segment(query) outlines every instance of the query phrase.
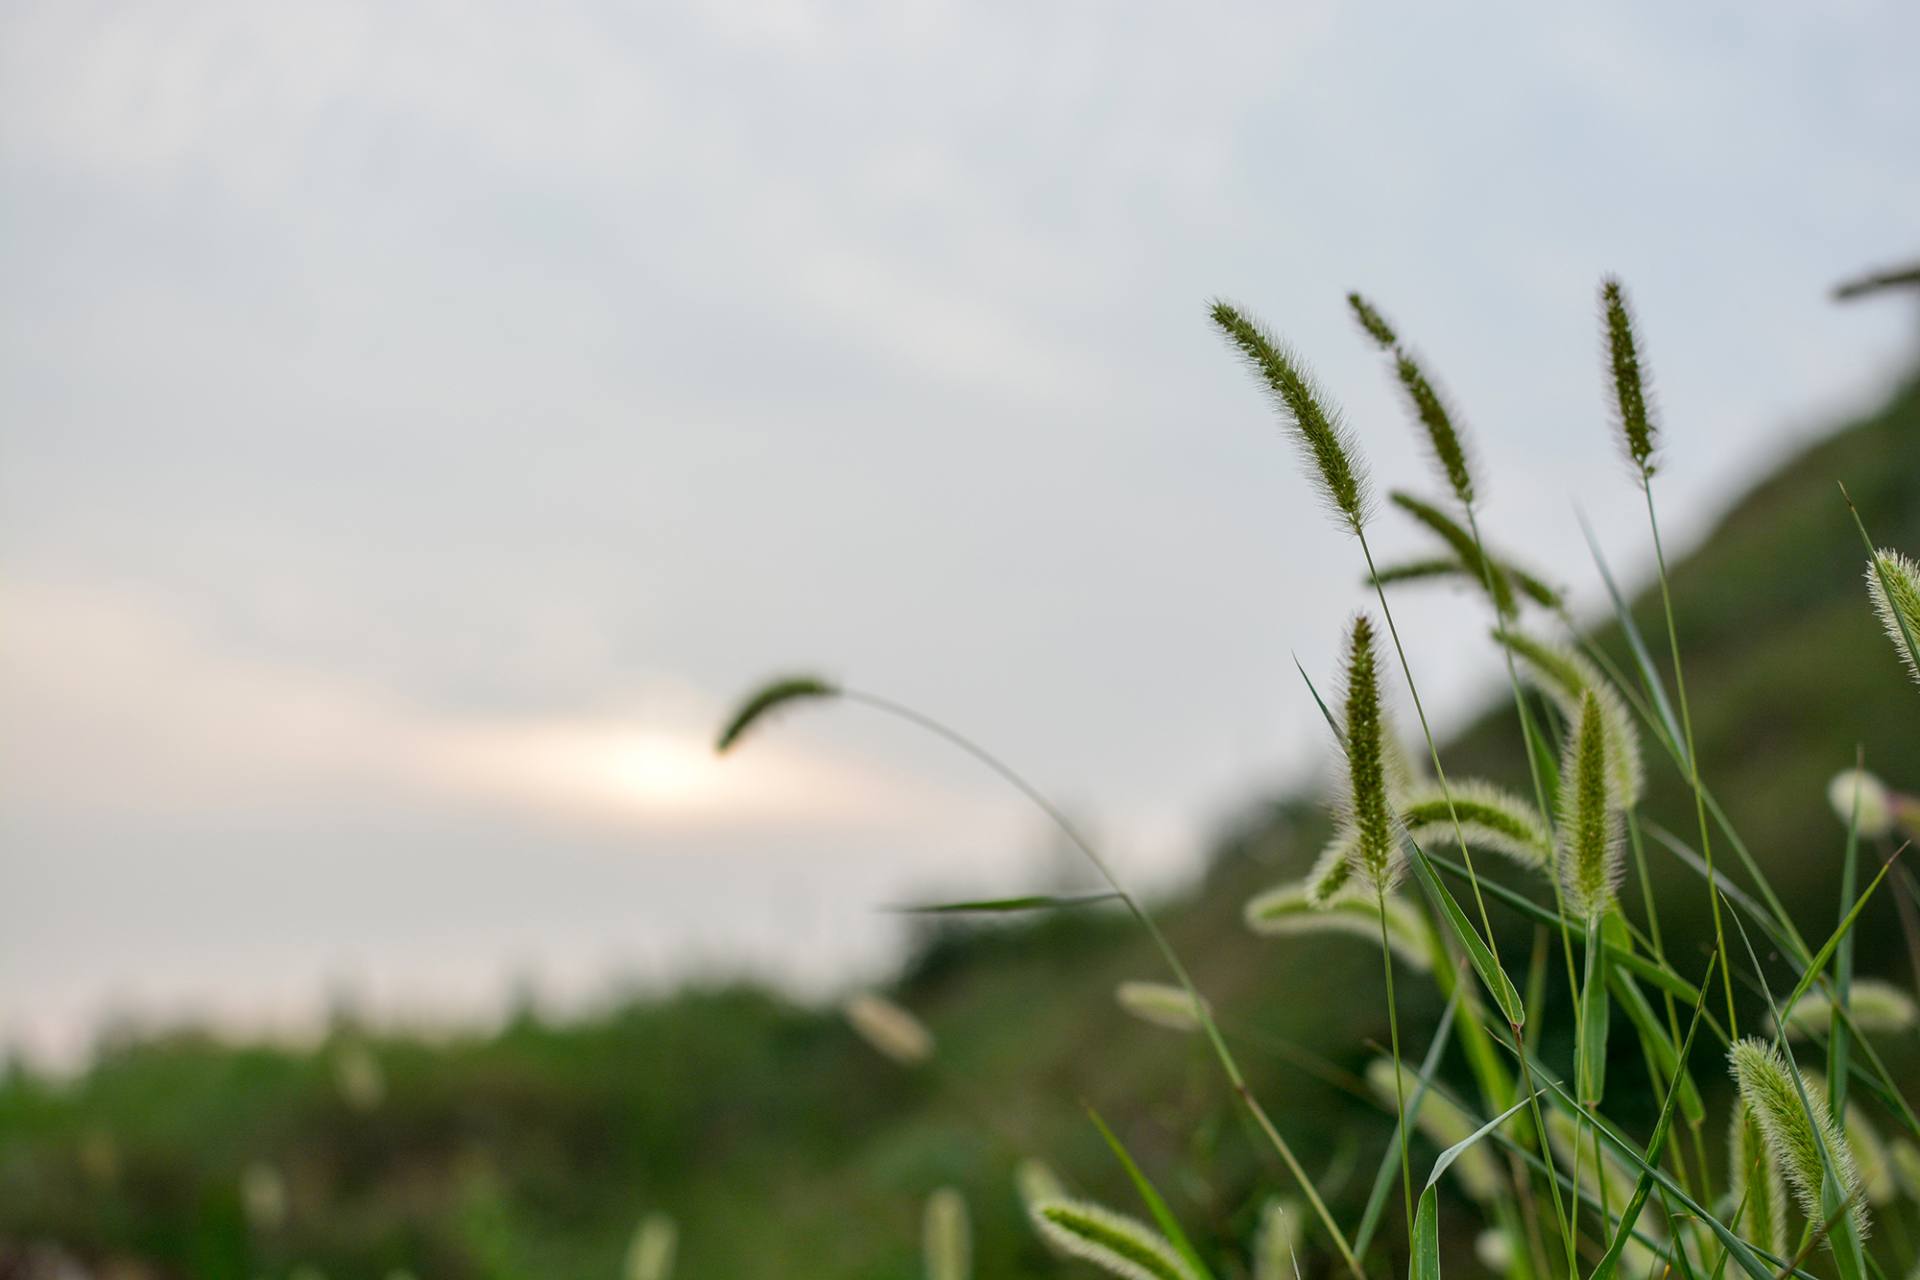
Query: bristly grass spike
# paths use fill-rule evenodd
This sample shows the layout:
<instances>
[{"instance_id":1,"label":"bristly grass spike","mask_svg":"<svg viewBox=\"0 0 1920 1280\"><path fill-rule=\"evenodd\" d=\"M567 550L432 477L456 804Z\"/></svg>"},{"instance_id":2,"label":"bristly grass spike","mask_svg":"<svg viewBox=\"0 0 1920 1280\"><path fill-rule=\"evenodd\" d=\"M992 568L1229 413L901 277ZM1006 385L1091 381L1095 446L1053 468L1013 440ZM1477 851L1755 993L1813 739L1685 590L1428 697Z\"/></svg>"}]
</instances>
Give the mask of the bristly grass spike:
<instances>
[{"instance_id":1,"label":"bristly grass spike","mask_svg":"<svg viewBox=\"0 0 1920 1280\"><path fill-rule=\"evenodd\" d=\"M1288 428L1305 449L1323 496L1356 534L1365 524L1369 508L1369 487L1351 435L1292 354L1260 326L1226 301L1215 300L1211 308L1212 319L1268 389Z\"/></svg>"},{"instance_id":2,"label":"bristly grass spike","mask_svg":"<svg viewBox=\"0 0 1920 1280\"><path fill-rule=\"evenodd\" d=\"M1866 576L1873 605L1891 642L1915 681L1920 683L1920 656L1913 646L1920 637L1920 564L1896 551L1881 548L1868 568Z\"/></svg>"},{"instance_id":3,"label":"bristly grass spike","mask_svg":"<svg viewBox=\"0 0 1920 1280\"><path fill-rule=\"evenodd\" d=\"M1846 1194L1855 1198L1851 1211L1856 1229L1864 1237L1868 1225L1859 1176L1849 1144L1840 1139L1820 1090L1803 1078L1798 1088L1791 1073L1795 1070L1771 1043L1751 1037L1734 1042L1728 1060L1741 1096L1759 1126L1768 1148L1783 1170L1809 1222L1823 1222L1821 1194L1826 1162L1830 1161Z\"/></svg>"},{"instance_id":4,"label":"bristly grass spike","mask_svg":"<svg viewBox=\"0 0 1920 1280\"><path fill-rule=\"evenodd\" d=\"M1632 311L1620 280L1610 275L1603 280L1601 294L1608 363L1617 425L1628 457L1633 461L1643 483L1656 472L1654 457L1658 444L1658 429L1654 420Z\"/></svg>"},{"instance_id":5,"label":"bristly grass spike","mask_svg":"<svg viewBox=\"0 0 1920 1280\"><path fill-rule=\"evenodd\" d=\"M1398 821L1389 797L1381 695L1372 621L1365 613L1357 615L1350 626L1345 674L1345 743L1348 762L1348 814L1356 836L1354 854L1356 868L1378 895L1391 891L1401 869L1398 841Z\"/></svg>"},{"instance_id":6,"label":"bristly grass spike","mask_svg":"<svg viewBox=\"0 0 1920 1280\"><path fill-rule=\"evenodd\" d=\"M1621 854L1621 816L1615 805L1608 769L1608 735L1597 696L1590 690L1585 695L1578 720L1570 730L1561 770L1560 824L1561 881L1570 907L1582 920L1595 921L1607 911L1623 869Z\"/></svg>"},{"instance_id":7,"label":"bristly grass spike","mask_svg":"<svg viewBox=\"0 0 1920 1280\"><path fill-rule=\"evenodd\" d=\"M1379 311L1358 292L1350 292L1347 296L1347 301L1363 331L1367 333L1383 351L1392 351L1397 345L1397 335Z\"/></svg>"},{"instance_id":8,"label":"bristly grass spike","mask_svg":"<svg viewBox=\"0 0 1920 1280\"><path fill-rule=\"evenodd\" d=\"M1146 1224L1093 1203L1077 1200L1054 1200L1033 1205L1030 1213L1043 1236L1063 1251L1078 1257L1123 1280L1195 1280L1192 1270L1168 1242Z\"/></svg>"},{"instance_id":9,"label":"bristly grass spike","mask_svg":"<svg viewBox=\"0 0 1920 1280\"><path fill-rule=\"evenodd\" d=\"M772 679L763 684L744 700L723 728L716 741L716 753L724 754L732 748L757 722L776 709L796 701L838 696L841 691L836 685L813 675L791 675Z\"/></svg>"}]
</instances>

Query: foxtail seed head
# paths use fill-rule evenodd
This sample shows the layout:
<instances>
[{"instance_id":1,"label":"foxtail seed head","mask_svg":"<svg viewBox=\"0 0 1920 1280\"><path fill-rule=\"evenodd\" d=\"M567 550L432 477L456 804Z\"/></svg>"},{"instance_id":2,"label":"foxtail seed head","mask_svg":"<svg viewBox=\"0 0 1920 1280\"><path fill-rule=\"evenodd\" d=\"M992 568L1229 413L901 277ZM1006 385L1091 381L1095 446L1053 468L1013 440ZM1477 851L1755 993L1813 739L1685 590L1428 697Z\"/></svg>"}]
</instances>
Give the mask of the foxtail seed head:
<instances>
[{"instance_id":1,"label":"foxtail seed head","mask_svg":"<svg viewBox=\"0 0 1920 1280\"><path fill-rule=\"evenodd\" d=\"M1509 618L1517 611L1510 578L1504 567L1487 559L1470 531L1434 505L1403 491L1395 490L1390 495L1390 501L1445 542L1475 586L1490 592L1497 611L1503 620Z\"/></svg>"},{"instance_id":2,"label":"foxtail seed head","mask_svg":"<svg viewBox=\"0 0 1920 1280\"><path fill-rule=\"evenodd\" d=\"M1292 1199L1276 1197L1267 1201L1262 1211L1254 1251L1254 1280L1297 1280L1300 1270L1296 1253L1302 1244L1301 1211L1298 1203Z\"/></svg>"},{"instance_id":3,"label":"foxtail seed head","mask_svg":"<svg viewBox=\"0 0 1920 1280\"><path fill-rule=\"evenodd\" d=\"M1035 1204L1030 1211L1040 1234L1061 1251L1082 1258L1121 1280L1195 1280L1192 1270L1164 1238L1142 1222L1089 1202L1077 1200L1055 1200Z\"/></svg>"},{"instance_id":4,"label":"foxtail seed head","mask_svg":"<svg viewBox=\"0 0 1920 1280\"><path fill-rule=\"evenodd\" d=\"M1896 551L1880 549L1867 569L1867 580L1874 608L1896 650L1916 682L1920 682L1920 655L1915 652L1915 645L1920 643L1920 564Z\"/></svg>"},{"instance_id":5,"label":"foxtail seed head","mask_svg":"<svg viewBox=\"0 0 1920 1280\"><path fill-rule=\"evenodd\" d=\"M934 1050L933 1037L923 1024L904 1008L872 992L862 992L848 999L843 1007L844 1016L857 1034L879 1053L902 1066L917 1066L931 1057Z\"/></svg>"},{"instance_id":6,"label":"foxtail seed head","mask_svg":"<svg viewBox=\"0 0 1920 1280\"><path fill-rule=\"evenodd\" d=\"M1829 782L1827 793L1830 806L1841 823L1854 829L1859 836L1875 839L1888 835L1894 826L1894 805L1887 787L1877 776L1863 769L1853 768L1838 773Z\"/></svg>"},{"instance_id":7,"label":"foxtail seed head","mask_svg":"<svg viewBox=\"0 0 1920 1280\"><path fill-rule=\"evenodd\" d=\"M1595 920L1609 908L1621 871L1621 816L1613 801L1608 776L1606 727L1597 697L1589 690L1569 736L1561 767L1560 821L1560 867L1562 883L1570 907L1581 919Z\"/></svg>"},{"instance_id":8,"label":"foxtail seed head","mask_svg":"<svg viewBox=\"0 0 1920 1280\"><path fill-rule=\"evenodd\" d=\"M1180 986L1156 982L1131 980L1118 983L1114 997L1121 1008L1138 1019L1166 1029L1184 1032L1198 1031L1203 1023L1199 1007L1194 996Z\"/></svg>"},{"instance_id":9,"label":"foxtail seed head","mask_svg":"<svg viewBox=\"0 0 1920 1280\"><path fill-rule=\"evenodd\" d=\"M1015 1166L1014 1177L1016 1188L1023 1205L1030 1210L1040 1202L1066 1199L1064 1186L1050 1167L1037 1158L1025 1157Z\"/></svg>"},{"instance_id":10,"label":"foxtail seed head","mask_svg":"<svg viewBox=\"0 0 1920 1280\"><path fill-rule=\"evenodd\" d=\"M644 1217L635 1232L626 1255L624 1270L625 1280L671 1280L678 1233L674 1221L663 1213L653 1212Z\"/></svg>"},{"instance_id":11,"label":"foxtail seed head","mask_svg":"<svg viewBox=\"0 0 1920 1280\"><path fill-rule=\"evenodd\" d=\"M941 1187L930 1196L925 1207L923 1222L923 1251L927 1280L970 1280L972 1272L972 1241L966 1202L959 1191L951 1187Z\"/></svg>"},{"instance_id":12,"label":"foxtail seed head","mask_svg":"<svg viewBox=\"0 0 1920 1280\"><path fill-rule=\"evenodd\" d=\"M1326 500L1356 533L1365 523L1368 504L1368 484L1350 435L1289 352L1265 332L1263 328L1224 301L1214 301L1211 310L1212 318L1270 393L1283 420L1309 457L1314 475Z\"/></svg>"},{"instance_id":13,"label":"foxtail seed head","mask_svg":"<svg viewBox=\"0 0 1920 1280\"><path fill-rule=\"evenodd\" d=\"M1457 819L1460 837L1470 846L1497 852L1531 868L1543 868L1552 856L1553 839L1535 806L1509 792L1479 779L1465 779L1451 783L1445 791L1432 783L1412 791L1401 801L1400 814L1408 834L1418 844L1452 839Z\"/></svg>"},{"instance_id":14,"label":"foxtail seed head","mask_svg":"<svg viewBox=\"0 0 1920 1280\"><path fill-rule=\"evenodd\" d=\"M1838 1138L1822 1091L1803 1079L1806 1097L1804 1106L1789 1063L1771 1043L1752 1037L1737 1041L1729 1051L1731 1069L1742 1098L1759 1127L1767 1147L1784 1172L1808 1220L1822 1222L1821 1191L1825 1175L1825 1161L1832 1162L1843 1195L1855 1198L1851 1212L1856 1229L1864 1237L1868 1226L1859 1177L1849 1144Z\"/></svg>"},{"instance_id":15,"label":"foxtail seed head","mask_svg":"<svg viewBox=\"0 0 1920 1280\"><path fill-rule=\"evenodd\" d=\"M1384 351L1392 351L1397 344L1397 336L1383 316L1370 302L1357 292L1350 292L1347 296L1348 303L1363 331Z\"/></svg>"},{"instance_id":16,"label":"foxtail seed head","mask_svg":"<svg viewBox=\"0 0 1920 1280\"><path fill-rule=\"evenodd\" d=\"M1741 1235L1774 1253L1784 1255L1787 1251L1788 1232L1785 1183L1778 1163L1768 1147L1761 1130L1744 1098L1736 1095L1729 1135L1729 1188L1736 1204L1744 1198L1746 1205L1741 1223Z\"/></svg>"},{"instance_id":17,"label":"foxtail seed head","mask_svg":"<svg viewBox=\"0 0 1920 1280\"><path fill-rule=\"evenodd\" d=\"M838 696L839 687L810 674L776 678L762 685L741 704L722 730L716 742L716 752L723 754L733 747L753 725L773 710L795 701Z\"/></svg>"},{"instance_id":18,"label":"foxtail seed head","mask_svg":"<svg viewBox=\"0 0 1920 1280\"><path fill-rule=\"evenodd\" d=\"M1495 631L1494 638L1520 660L1530 682L1548 696L1568 721L1576 721L1588 692L1598 700L1606 728L1610 779L1616 805L1626 809L1637 804L1643 791L1644 777L1638 735L1626 704L1612 684L1582 655L1568 647L1536 639L1509 628Z\"/></svg>"},{"instance_id":19,"label":"foxtail seed head","mask_svg":"<svg viewBox=\"0 0 1920 1280\"><path fill-rule=\"evenodd\" d=\"M1350 819L1357 836L1354 851L1356 868L1378 895L1391 890L1401 869L1397 825L1389 795L1384 724L1373 625L1368 615L1359 614L1350 627L1345 679L1345 734L1348 763L1348 802Z\"/></svg>"},{"instance_id":20,"label":"foxtail seed head","mask_svg":"<svg viewBox=\"0 0 1920 1280\"><path fill-rule=\"evenodd\" d=\"M1382 918L1378 899L1373 894L1354 885L1317 903L1310 897L1310 885L1300 883L1277 886L1248 900L1244 908L1244 920L1253 932L1268 936L1339 932L1378 945ZM1393 956L1416 971L1429 970L1434 952L1434 934L1419 910L1397 894L1385 898L1387 943Z\"/></svg>"},{"instance_id":21,"label":"foxtail seed head","mask_svg":"<svg viewBox=\"0 0 1920 1280\"><path fill-rule=\"evenodd\" d=\"M1322 908L1331 903L1334 898L1352 887L1357 833L1350 825L1342 825L1323 849L1308 875L1305 885L1305 902L1315 908Z\"/></svg>"},{"instance_id":22,"label":"foxtail seed head","mask_svg":"<svg viewBox=\"0 0 1920 1280\"><path fill-rule=\"evenodd\" d=\"M1898 987L1884 981L1865 977L1852 979L1849 985L1847 1011L1853 1028L1860 1032L1897 1033L1909 1030L1920 1024L1920 1014L1912 997ZM1825 992L1810 990L1795 1003L1787 1015L1785 1033L1789 1039L1828 1035L1835 1019L1833 1001Z\"/></svg>"},{"instance_id":23,"label":"foxtail seed head","mask_svg":"<svg viewBox=\"0 0 1920 1280\"><path fill-rule=\"evenodd\" d=\"M1602 282L1601 298L1616 421L1627 453L1644 481L1655 473L1654 456L1657 446L1657 430L1652 415L1632 313L1621 282L1611 275Z\"/></svg>"},{"instance_id":24,"label":"foxtail seed head","mask_svg":"<svg viewBox=\"0 0 1920 1280\"><path fill-rule=\"evenodd\" d=\"M1472 506L1476 493L1466 447L1442 396L1412 355L1400 348L1395 357L1396 373L1415 415L1425 430L1429 447L1454 493L1463 506Z\"/></svg>"}]
</instances>

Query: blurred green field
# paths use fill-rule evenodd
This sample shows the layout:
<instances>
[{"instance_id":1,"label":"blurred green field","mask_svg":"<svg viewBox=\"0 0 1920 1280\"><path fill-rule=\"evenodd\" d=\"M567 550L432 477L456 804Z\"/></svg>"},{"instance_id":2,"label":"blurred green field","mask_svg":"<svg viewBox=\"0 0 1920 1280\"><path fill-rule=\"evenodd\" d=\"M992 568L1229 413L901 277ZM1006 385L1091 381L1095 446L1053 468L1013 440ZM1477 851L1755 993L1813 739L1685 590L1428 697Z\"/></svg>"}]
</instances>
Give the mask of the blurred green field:
<instances>
[{"instance_id":1,"label":"blurred green field","mask_svg":"<svg viewBox=\"0 0 1920 1280\"><path fill-rule=\"evenodd\" d=\"M1262 1201L1288 1183L1269 1150L1251 1138L1201 1043L1128 1019L1111 998L1116 981L1163 976L1145 941L1107 907L1010 923L929 929L890 993L932 1027L940 1048L930 1067L905 1072L853 1037L837 1014L743 987L694 990L562 1024L521 1017L496 1035L430 1043L341 1025L314 1054L224 1043L190 1031L111 1043L81 1079L50 1081L14 1066L0 1087L0 1276L36 1274L54 1251L112 1274L253 1278L316 1268L326 1276L615 1277L640 1214L661 1209L679 1221L682 1276L899 1278L919 1274L920 1207L937 1186L961 1187L972 1208L981 1277L1067 1275L1022 1219L1009 1174L1019 1156L1042 1155L1073 1187L1129 1208L1134 1197L1081 1107L1089 1103L1112 1121L1223 1275L1236 1274ZM1795 457L1738 503L1673 576L1697 733L1708 777L1809 938L1831 931L1842 836L1823 798L1826 780L1864 748L1869 766L1897 786L1920 791L1920 707L1865 604L1860 543L1834 484L1844 480L1881 543L1920 551L1920 381L1911 381L1879 411ZM1316 796L1250 802L1190 891L1157 907L1268 1106L1345 1222L1357 1217L1390 1130L1390 1116L1342 1088L1386 1038L1376 951L1352 940L1258 940L1240 922L1246 897L1305 870L1327 832ZM1712 934L1700 881L1669 858L1653 855L1661 924L1682 971L1703 968ZM1505 697L1443 751L1451 772L1525 782ZM1891 892L1881 894L1857 931L1859 970L1915 982ZM1650 753L1649 817L1690 832L1693 803L1681 777ZM1547 983L1543 1055L1563 1061L1572 1039L1563 979ZM1417 1050L1441 1009L1430 983L1406 982L1399 999ZM1525 956L1536 944L1531 925L1495 905L1504 954ZM1920 1047L1907 1040L1882 1045L1896 1079L1920 1086ZM1614 1077L1643 1090L1645 1075L1631 1036L1613 1037ZM1448 1239L1448 1274L1476 1274L1466 1239ZM1920 1242L1920 1218L1908 1204L1883 1229ZM1715 1117L1725 1113L1724 1073L1701 1067ZM1620 1120L1646 1126L1656 1103L1621 1101ZM1661 634L1657 598L1635 606L1649 634Z\"/></svg>"}]
</instances>

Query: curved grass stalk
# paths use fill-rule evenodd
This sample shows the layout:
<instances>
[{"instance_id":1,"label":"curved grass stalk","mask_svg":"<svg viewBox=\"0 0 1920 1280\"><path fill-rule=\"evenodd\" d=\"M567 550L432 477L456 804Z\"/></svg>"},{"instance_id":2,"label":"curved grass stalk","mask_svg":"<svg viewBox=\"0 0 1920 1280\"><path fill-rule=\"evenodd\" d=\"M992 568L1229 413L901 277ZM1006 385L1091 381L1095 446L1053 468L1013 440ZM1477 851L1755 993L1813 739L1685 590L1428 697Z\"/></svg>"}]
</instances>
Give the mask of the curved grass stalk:
<instances>
[{"instance_id":1,"label":"curved grass stalk","mask_svg":"<svg viewBox=\"0 0 1920 1280\"><path fill-rule=\"evenodd\" d=\"M1083 855L1146 933L1177 981L1193 1001L1209 1043L1235 1095L1241 1100L1299 1185L1354 1280L1366 1280L1349 1243L1291 1147L1252 1092L1209 1009L1180 958L1156 922L1060 808L1016 770L970 738L933 717L884 696L844 686L828 686L825 693L810 686L788 697L832 696L894 717L945 741L994 773L1042 812ZM764 690L749 699L742 711L731 721L723 746L731 746L758 715L784 699L766 700Z\"/></svg>"}]
</instances>

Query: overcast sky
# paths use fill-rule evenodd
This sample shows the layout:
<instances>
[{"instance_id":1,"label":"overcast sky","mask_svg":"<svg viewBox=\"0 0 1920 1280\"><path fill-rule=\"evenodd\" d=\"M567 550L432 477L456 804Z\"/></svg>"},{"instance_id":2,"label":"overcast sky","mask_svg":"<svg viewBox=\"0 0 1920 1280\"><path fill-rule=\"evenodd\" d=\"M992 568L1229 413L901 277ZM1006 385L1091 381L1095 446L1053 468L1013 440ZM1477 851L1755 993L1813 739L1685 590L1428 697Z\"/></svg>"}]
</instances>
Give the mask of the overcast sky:
<instances>
[{"instance_id":1,"label":"overcast sky","mask_svg":"<svg viewBox=\"0 0 1920 1280\"><path fill-rule=\"evenodd\" d=\"M1347 288L1370 290L1445 378L1484 459L1488 530L1593 599L1574 504L1627 573L1647 563L1641 512L1606 433L1592 293L1603 270L1624 274L1640 309L1671 445L1658 496L1682 540L1770 461L1884 388L1914 339L1901 307L1826 303L1834 279L1920 249L1920 11L1910 4L1405 7L960 4L13 4L0 9L0 1036L70 1055L111 1010L297 1027L337 991L384 1010L483 1013L517 982L564 1000L695 971L750 969L817 991L883 965L895 934L875 906L922 892L1024 890L1043 874L1035 820L968 762L850 708L787 718L719 768L705 744L734 694L772 669L813 667L946 715L1090 819L1129 874L1169 884L1237 803L1315 775L1328 746L1291 659L1328 673L1345 613L1361 604L1353 547L1323 519L1260 397L1205 324L1206 299L1230 294L1290 337L1348 413L1382 482L1434 487L1388 383L1342 309ZM1443 722L1474 707L1495 679L1472 600L1405 596L1417 676ZM1418 546L1383 516L1383 547Z\"/></svg>"}]
</instances>

